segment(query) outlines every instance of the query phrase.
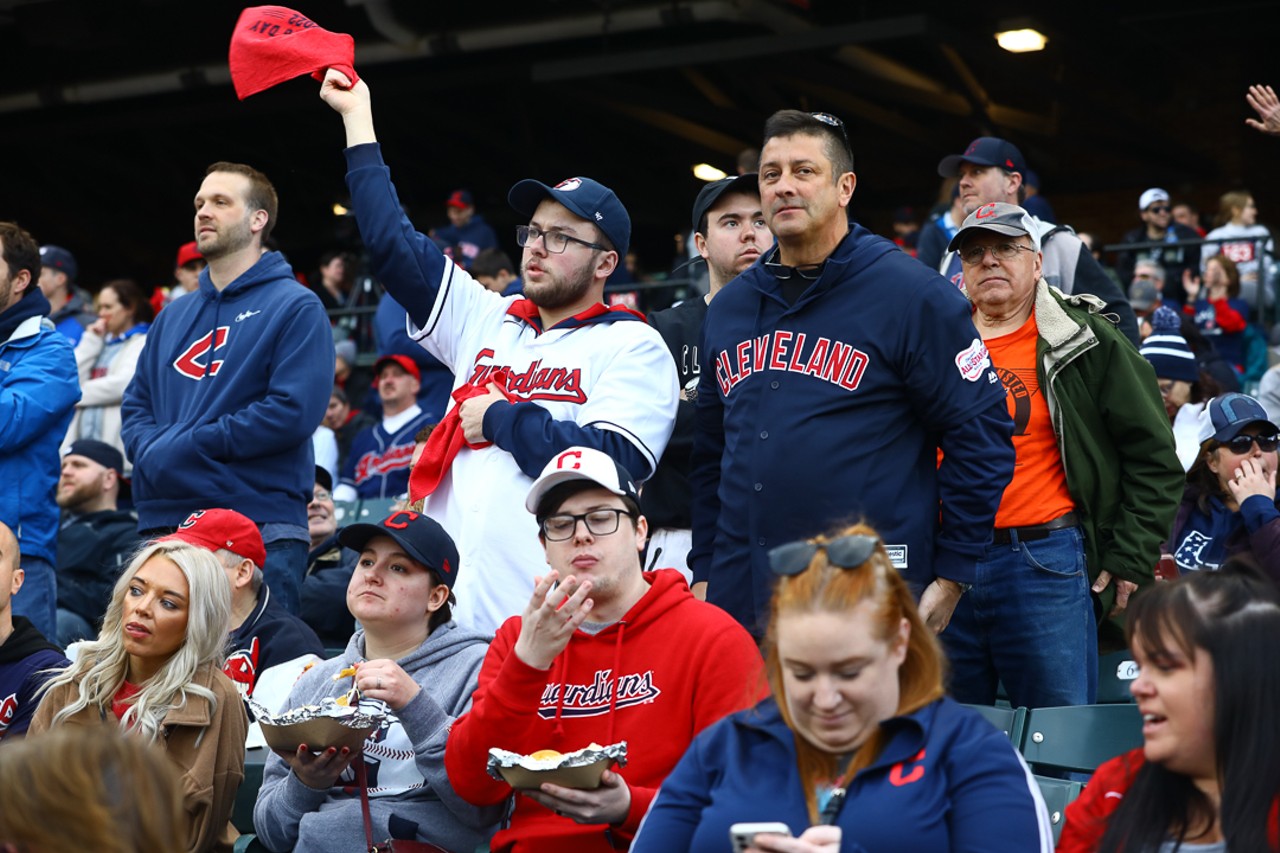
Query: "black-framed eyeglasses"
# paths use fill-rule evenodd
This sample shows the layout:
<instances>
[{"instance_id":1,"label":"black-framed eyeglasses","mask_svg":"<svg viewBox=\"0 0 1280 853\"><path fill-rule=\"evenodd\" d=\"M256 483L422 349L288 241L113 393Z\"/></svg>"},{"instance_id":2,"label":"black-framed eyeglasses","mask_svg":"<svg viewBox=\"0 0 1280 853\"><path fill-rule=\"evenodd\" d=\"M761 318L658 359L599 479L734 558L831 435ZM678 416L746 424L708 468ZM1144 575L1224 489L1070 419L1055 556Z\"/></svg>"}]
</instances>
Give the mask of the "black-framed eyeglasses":
<instances>
[{"instance_id":1,"label":"black-framed eyeglasses","mask_svg":"<svg viewBox=\"0 0 1280 853\"><path fill-rule=\"evenodd\" d=\"M857 568L869 559L880 541L879 537L865 534L855 534L836 538L826 543L803 540L779 546L769 551L770 567L774 573L783 576L793 576L805 571L819 549L825 551L829 563L843 569Z\"/></svg>"},{"instance_id":2,"label":"black-framed eyeglasses","mask_svg":"<svg viewBox=\"0 0 1280 853\"><path fill-rule=\"evenodd\" d=\"M618 530L621 516L630 514L629 509L603 508L580 514L558 514L547 517L541 522L541 529L544 536L548 541L563 541L571 538L575 532L579 521L583 522L590 534L597 536L603 536L613 534Z\"/></svg>"},{"instance_id":3,"label":"black-framed eyeglasses","mask_svg":"<svg viewBox=\"0 0 1280 853\"><path fill-rule=\"evenodd\" d=\"M974 245L963 248L959 253L962 263L966 265L976 265L981 263L988 251L997 261L1008 261L1017 256L1020 251L1036 251L1032 248L1022 244L1010 242L1004 242L989 247L978 245Z\"/></svg>"},{"instance_id":4,"label":"black-framed eyeglasses","mask_svg":"<svg viewBox=\"0 0 1280 853\"><path fill-rule=\"evenodd\" d=\"M1225 442L1220 442L1219 446L1225 447L1236 455L1247 455L1255 442L1260 450L1265 453L1275 452L1280 445L1280 434L1273 434L1263 435L1249 435L1241 434Z\"/></svg>"},{"instance_id":5,"label":"black-framed eyeglasses","mask_svg":"<svg viewBox=\"0 0 1280 853\"><path fill-rule=\"evenodd\" d=\"M584 240L559 231L544 231L533 226L523 225L516 227L516 238L519 246L524 247L536 242L541 236L546 252L559 254L564 252L569 244L574 243L596 250L609 251L608 247L600 244Z\"/></svg>"},{"instance_id":6,"label":"black-framed eyeglasses","mask_svg":"<svg viewBox=\"0 0 1280 853\"><path fill-rule=\"evenodd\" d=\"M842 120L832 114L825 112L809 112L810 117L839 131L845 147L849 154L852 161L852 148L847 131L846 126Z\"/></svg>"},{"instance_id":7,"label":"black-framed eyeglasses","mask_svg":"<svg viewBox=\"0 0 1280 853\"><path fill-rule=\"evenodd\" d=\"M1171 207L1167 205L1154 205L1146 209L1150 212L1158 214L1171 212Z\"/></svg>"}]
</instances>

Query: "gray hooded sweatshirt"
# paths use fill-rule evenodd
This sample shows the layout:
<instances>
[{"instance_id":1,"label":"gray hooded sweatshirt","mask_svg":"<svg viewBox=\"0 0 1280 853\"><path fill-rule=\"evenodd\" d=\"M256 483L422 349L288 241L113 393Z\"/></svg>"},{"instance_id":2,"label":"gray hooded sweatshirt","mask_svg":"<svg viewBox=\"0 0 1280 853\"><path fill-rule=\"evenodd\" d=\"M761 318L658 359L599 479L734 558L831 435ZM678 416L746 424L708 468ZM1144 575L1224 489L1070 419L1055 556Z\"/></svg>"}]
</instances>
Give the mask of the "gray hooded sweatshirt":
<instances>
[{"instance_id":1,"label":"gray hooded sweatshirt","mask_svg":"<svg viewBox=\"0 0 1280 853\"><path fill-rule=\"evenodd\" d=\"M364 755L375 844L390 838L429 841L451 851L472 851L491 837L506 810L504 805L480 808L463 801L451 788L443 763L448 729L455 718L468 711L490 637L463 629L451 621L435 629L419 648L396 662L423 688L416 697L364 742ZM365 848L364 830L353 764L328 791L305 787L278 755L270 755L254 811L254 823L259 841L270 850L306 853L351 853ZM365 634L358 630L341 656L317 664L298 680L285 707L292 708L344 694L351 686L349 678L334 682L333 674L364 659Z\"/></svg>"}]
</instances>

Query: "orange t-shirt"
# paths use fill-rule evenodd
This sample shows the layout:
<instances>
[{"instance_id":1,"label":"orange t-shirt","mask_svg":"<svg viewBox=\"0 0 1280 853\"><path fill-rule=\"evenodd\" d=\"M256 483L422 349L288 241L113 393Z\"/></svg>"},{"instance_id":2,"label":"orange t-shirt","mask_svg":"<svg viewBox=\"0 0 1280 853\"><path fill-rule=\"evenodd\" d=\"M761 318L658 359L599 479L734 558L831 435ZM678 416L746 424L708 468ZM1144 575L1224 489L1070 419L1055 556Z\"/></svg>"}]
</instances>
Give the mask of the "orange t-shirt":
<instances>
[{"instance_id":1,"label":"orange t-shirt","mask_svg":"<svg viewBox=\"0 0 1280 853\"><path fill-rule=\"evenodd\" d=\"M1047 403L1038 383L1036 348L1038 329L1034 314L1016 331L985 341L992 362L1007 391L1007 404L1015 425L1013 440L1016 456L1014 475L1004 494L995 519L995 527L1023 527L1045 523L1075 509L1067 487L1065 475Z\"/></svg>"}]
</instances>

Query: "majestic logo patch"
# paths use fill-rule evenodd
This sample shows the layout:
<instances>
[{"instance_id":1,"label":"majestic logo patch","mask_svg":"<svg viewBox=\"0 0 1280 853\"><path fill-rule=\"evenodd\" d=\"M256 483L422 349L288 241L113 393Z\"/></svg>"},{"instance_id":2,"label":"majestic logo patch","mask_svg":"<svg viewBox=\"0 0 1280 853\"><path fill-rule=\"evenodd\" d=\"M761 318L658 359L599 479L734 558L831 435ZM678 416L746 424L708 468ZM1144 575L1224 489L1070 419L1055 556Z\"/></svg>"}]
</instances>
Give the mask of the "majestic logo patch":
<instances>
[{"instance_id":1,"label":"majestic logo patch","mask_svg":"<svg viewBox=\"0 0 1280 853\"><path fill-rule=\"evenodd\" d=\"M908 568L908 552L909 546L905 545L898 545L886 544L885 548L891 564L895 569L904 570Z\"/></svg>"},{"instance_id":2,"label":"majestic logo patch","mask_svg":"<svg viewBox=\"0 0 1280 853\"><path fill-rule=\"evenodd\" d=\"M174 360L173 367L181 374L193 380L200 381L206 376L216 376L224 362L220 358L205 363L210 353L225 348L230 326L220 326L213 332L207 333L189 346Z\"/></svg>"},{"instance_id":3,"label":"majestic logo patch","mask_svg":"<svg viewBox=\"0 0 1280 853\"><path fill-rule=\"evenodd\" d=\"M967 381L975 382L985 374L991 367L991 362L986 347L980 339L975 338L967 348L958 353L955 358L955 363L962 377Z\"/></svg>"},{"instance_id":4,"label":"majestic logo patch","mask_svg":"<svg viewBox=\"0 0 1280 853\"><path fill-rule=\"evenodd\" d=\"M611 701L615 683L611 669L597 671L591 684L547 684L540 701L538 713L541 718L550 720L556 717L558 707L563 704L561 715L565 718L586 717L603 715L609 712L611 704L618 710L628 707L651 703L661 695L661 690L653 684L653 670L620 676L616 681L617 691L616 704ZM563 703L559 699L562 687L564 691Z\"/></svg>"}]
</instances>

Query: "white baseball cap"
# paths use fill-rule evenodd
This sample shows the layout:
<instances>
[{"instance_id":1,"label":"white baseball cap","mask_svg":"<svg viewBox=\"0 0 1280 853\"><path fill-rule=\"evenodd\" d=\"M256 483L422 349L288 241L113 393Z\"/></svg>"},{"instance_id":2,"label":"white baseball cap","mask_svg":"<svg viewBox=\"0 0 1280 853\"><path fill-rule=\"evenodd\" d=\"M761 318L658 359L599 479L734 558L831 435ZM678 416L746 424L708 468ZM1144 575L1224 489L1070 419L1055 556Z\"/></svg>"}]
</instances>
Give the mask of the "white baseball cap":
<instances>
[{"instance_id":1,"label":"white baseball cap","mask_svg":"<svg viewBox=\"0 0 1280 853\"><path fill-rule=\"evenodd\" d=\"M1160 201L1168 202L1170 198L1169 194L1164 189L1158 188L1149 188L1141 194L1139 202L1139 210L1144 211L1153 204Z\"/></svg>"},{"instance_id":2,"label":"white baseball cap","mask_svg":"<svg viewBox=\"0 0 1280 853\"><path fill-rule=\"evenodd\" d=\"M580 446L575 446L559 453L548 463L532 486L526 498L525 505L528 512L535 513L543 497L553 488L559 484L576 480L588 481L618 496L629 499L638 506L639 502L638 491L630 473L610 456L596 449Z\"/></svg>"}]
</instances>

